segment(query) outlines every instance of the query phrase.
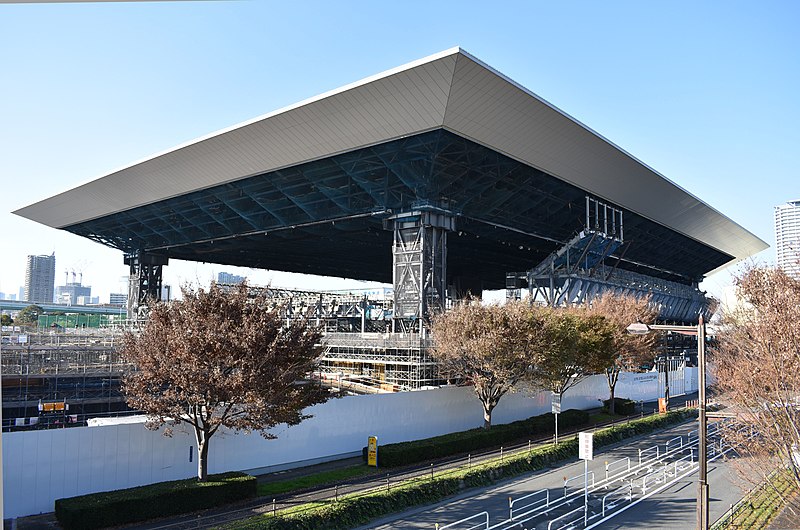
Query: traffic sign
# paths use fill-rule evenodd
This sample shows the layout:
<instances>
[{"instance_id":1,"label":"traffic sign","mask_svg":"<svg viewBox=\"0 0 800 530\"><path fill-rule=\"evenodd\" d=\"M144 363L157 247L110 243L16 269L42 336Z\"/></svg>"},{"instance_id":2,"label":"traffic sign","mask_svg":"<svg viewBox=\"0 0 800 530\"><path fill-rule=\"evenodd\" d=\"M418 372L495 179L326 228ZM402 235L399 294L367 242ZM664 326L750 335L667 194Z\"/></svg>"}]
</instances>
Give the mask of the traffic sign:
<instances>
[{"instance_id":1,"label":"traffic sign","mask_svg":"<svg viewBox=\"0 0 800 530\"><path fill-rule=\"evenodd\" d=\"M580 432L579 435L579 458L585 460L593 460L593 433L587 432Z\"/></svg>"},{"instance_id":2,"label":"traffic sign","mask_svg":"<svg viewBox=\"0 0 800 530\"><path fill-rule=\"evenodd\" d=\"M554 414L561 414L561 395L557 393L553 392L551 395L551 412Z\"/></svg>"}]
</instances>

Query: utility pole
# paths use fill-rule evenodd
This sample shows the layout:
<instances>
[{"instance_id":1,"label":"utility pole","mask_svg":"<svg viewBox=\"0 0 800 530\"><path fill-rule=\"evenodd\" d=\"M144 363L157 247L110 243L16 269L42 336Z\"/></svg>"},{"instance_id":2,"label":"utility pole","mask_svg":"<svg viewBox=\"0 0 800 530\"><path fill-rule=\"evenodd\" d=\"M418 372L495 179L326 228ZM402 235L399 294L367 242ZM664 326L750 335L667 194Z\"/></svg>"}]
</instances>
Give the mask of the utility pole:
<instances>
[{"instance_id":1,"label":"utility pole","mask_svg":"<svg viewBox=\"0 0 800 530\"><path fill-rule=\"evenodd\" d=\"M3 528L4 510L3 471L3 463L2 430L3 421L2 408L2 330L0 327L0 528Z\"/></svg>"},{"instance_id":2,"label":"utility pole","mask_svg":"<svg viewBox=\"0 0 800 530\"><path fill-rule=\"evenodd\" d=\"M709 498L709 489L707 481L707 428L706 405L706 380L705 373L706 369L705 354L705 323L701 314L697 328L698 342L698 363L699 425L698 429L699 447L699 477L697 499L697 530L708 530L709 526L708 516Z\"/></svg>"}]
</instances>

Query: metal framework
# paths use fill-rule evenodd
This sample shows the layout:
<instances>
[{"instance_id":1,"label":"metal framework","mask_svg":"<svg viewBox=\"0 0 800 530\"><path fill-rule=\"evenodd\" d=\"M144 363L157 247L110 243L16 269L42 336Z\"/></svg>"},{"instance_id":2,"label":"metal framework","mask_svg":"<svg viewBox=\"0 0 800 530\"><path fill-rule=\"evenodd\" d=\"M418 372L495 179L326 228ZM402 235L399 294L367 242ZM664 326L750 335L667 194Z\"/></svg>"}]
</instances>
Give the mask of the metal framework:
<instances>
[{"instance_id":1,"label":"metal framework","mask_svg":"<svg viewBox=\"0 0 800 530\"><path fill-rule=\"evenodd\" d=\"M585 203L585 228L532 269L521 273L511 272L506 274L506 295L508 299L519 299L523 288L527 285L531 302L554 306L590 303L596 297L606 292L651 297L651 302L658 310L660 320L679 322L696 322L701 314L708 320L716 309L716 301L698 289L696 282L689 285L631 271L619 267L630 244L623 239L623 211L588 196Z\"/></svg>"},{"instance_id":2,"label":"metal framework","mask_svg":"<svg viewBox=\"0 0 800 530\"><path fill-rule=\"evenodd\" d=\"M321 371L334 374L339 373L352 375L367 376L379 384L390 385L391 390L411 390L441 383L437 365L429 356L428 351L432 345L430 340L417 333L362 334L342 333L327 333L323 340L326 349L321 361Z\"/></svg>"},{"instance_id":3,"label":"metal framework","mask_svg":"<svg viewBox=\"0 0 800 530\"><path fill-rule=\"evenodd\" d=\"M422 331L392 332L392 328L398 319L394 319L392 290L307 291L269 287L249 286L253 294L265 294L271 305L288 322L299 318L324 329L323 344L324 350L320 367L322 374L336 376L340 374L368 379L373 384L393 391L416 389L441 382L436 365L428 353L432 343L423 326ZM400 318L402 325L420 324L422 319L414 320ZM223 285L230 289L234 285Z\"/></svg>"},{"instance_id":4,"label":"metal framework","mask_svg":"<svg viewBox=\"0 0 800 530\"><path fill-rule=\"evenodd\" d=\"M122 360L117 350L123 327L99 329L78 329L67 332L44 331L22 335L25 342L19 342L20 333L3 333L2 359L3 415L17 427L33 426L46 427L49 421L64 421L65 409L60 409L61 416L49 414L40 406L44 403L62 403L70 405L69 414L74 415L86 412L103 412L126 409L125 401L119 389L120 377L132 367Z\"/></svg>"},{"instance_id":5,"label":"metal framework","mask_svg":"<svg viewBox=\"0 0 800 530\"><path fill-rule=\"evenodd\" d=\"M163 266L168 264L168 258L160 255L139 250L138 252L124 255L124 263L129 266L129 289L127 301L127 319L133 319L141 317L146 311L147 305L152 301L159 301L161 296L163 273Z\"/></svg>"},{"instance_id":6,"label":"metal framework","mask_svg":"<svg viewBox=\"0 0 800 530\"><path fill-rule=\"evenodd\" d=\"M447 232L454 230L454 217L448 213L435 211L416 211L391 217L389 223L393 230L393 271L394 299L392 331L415 332L425 334L425 323L432 313L440 312L445 309L447 296Z\"/></svg>"}]
</instances>

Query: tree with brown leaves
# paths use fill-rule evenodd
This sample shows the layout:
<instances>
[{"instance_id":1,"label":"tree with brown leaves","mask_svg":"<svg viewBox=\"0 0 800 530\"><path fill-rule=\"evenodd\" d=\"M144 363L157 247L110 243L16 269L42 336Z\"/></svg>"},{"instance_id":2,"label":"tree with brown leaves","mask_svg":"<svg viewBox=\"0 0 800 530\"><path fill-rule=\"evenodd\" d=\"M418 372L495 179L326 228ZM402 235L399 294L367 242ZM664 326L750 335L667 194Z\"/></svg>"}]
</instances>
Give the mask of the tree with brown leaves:
<instances>
[{"instance_id":1,"label":"tree with brown leaves","mask_svg":"<svg viewBox=\"0 0 800 530\"><path fill-rule=\"evenodd\" d=\"M529 362L532 368L527 376L533 384L540 386L562 397L565 392L587 377L605 369L606 363L612 353L613 342L611 328L603 316L587 313L582 307L572 308L540 308L539 313L542 317L542 339L538 342L537 347L529 350Z\"/></svg>"},{"instance_id":2,"label":"tree with brown leaves","mask_svg":"<svg viewBox=\"0 0 800 530\"><path fill-rule=\"evenodd\" d=\"M718 345L712 352L711 361L716 373L716 386L721 393L720 398L731 402L738 413L738 424L751 427L759 434L752 437L749 429L738 432L728 432L727 436L739 444L737 452L744 457L736 460L743 478L752 483L764 482L774 470L788 470L796 487L795 492L800 488L800 283L780 270L763 267L750 267L735 278L740 305L723 313L721 331L717 334ZM795 497L790 506L795 521L800 527L800 511Z\"/></svg>"},{"instance_id":3,"label":"tree with brown leaves","mask_svg":"<svg viewBox=\"0 0 800 530\"><path fill-rule=\"evenodd\" d=\"M658 313L650 304L650 297L638 297L628 294L617 295L611 292L607 292L593 300L591 304L584 306L585 312L590 315L598 315L604 317L610 328L612 335L612 349L604 367L600 370L605 373L609 389L610 399L609 412L614 415L615 411L614 402L616 385L620 374L624 371L637 371L641 365L653 361L656 335L652 333L641 335L634 335L627 332L627 328L630 324L638 322L646 324L653 324Z\"/></svg>"},{"instance_id":4,"label":"tree with brown leaves","mask_svg":"<svg viewBox=\"0 0 800 530\"><path fill-rule=\"evenodd\" d=\"M531 322L537 318L526 302L511 302L504 305L482 305L479 300L471 300L460 304L449 311L436 316L433 322L432 331L435 345L432 354L444 375L472 384L475 392L483 407L485 429L490 429L492 412L504 395L525 376L528 366L528 353L540 327Z\"/></svg>"},{"instance_id":5,"label":"tree with brown leaves","mask_svg":"<svg viewBox=\"0 0 800 530\"><path fill-rule=\"evenodd\" d=\"M184 288L182 300L154 305L142 332L126 334L122 349L123 356L137 367L123 379L123 389L129 405L148 414L148 428L156 429L164 425L187 423L195 430L198 455L198 481L207 480L209 439L222 427L245 432L257 431L268 440L276 437L265 430L282 423L294 426L310 416L303 411L309 406L324 401L329 396L319 385L308 381L308 375L313 371L320 353L320 332L299 321L286 326L278 314L270 308L264 296L250 297L245 283L229 292L214 284L207 291Z\"/></svg>"}]
</instances>

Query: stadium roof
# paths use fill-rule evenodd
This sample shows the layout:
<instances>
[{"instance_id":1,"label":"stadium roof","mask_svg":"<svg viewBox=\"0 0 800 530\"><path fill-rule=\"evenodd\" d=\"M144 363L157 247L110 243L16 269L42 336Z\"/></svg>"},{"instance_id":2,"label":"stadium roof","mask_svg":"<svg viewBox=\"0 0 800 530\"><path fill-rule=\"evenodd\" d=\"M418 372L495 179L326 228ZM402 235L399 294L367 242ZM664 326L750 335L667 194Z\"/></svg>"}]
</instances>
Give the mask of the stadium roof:
<instances>
[{"instance_id":1,"label":"stadium roof","mask_svg":"<svg viewBox=\"0 0 800 530\"><path fill-rule=\"evenodd\" d=\"M458 232L448 242L449 275L478 277L487 286L502 284L505 271L529 269L582 228L586 194L625 210L625 246L621 267L686 283L699 280L704 274L768 248L762 240L579 122L457 47L366 79L182 145L26 207L14 213L49 226L73 232L127 252L144 249L175 258L384 281L391 281L391 235L381 227L385 216L422 207L445 209L457 215Z\"/></svg>"}]
</instances>

